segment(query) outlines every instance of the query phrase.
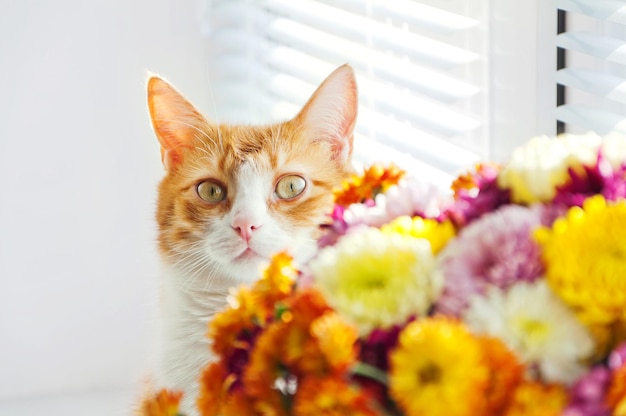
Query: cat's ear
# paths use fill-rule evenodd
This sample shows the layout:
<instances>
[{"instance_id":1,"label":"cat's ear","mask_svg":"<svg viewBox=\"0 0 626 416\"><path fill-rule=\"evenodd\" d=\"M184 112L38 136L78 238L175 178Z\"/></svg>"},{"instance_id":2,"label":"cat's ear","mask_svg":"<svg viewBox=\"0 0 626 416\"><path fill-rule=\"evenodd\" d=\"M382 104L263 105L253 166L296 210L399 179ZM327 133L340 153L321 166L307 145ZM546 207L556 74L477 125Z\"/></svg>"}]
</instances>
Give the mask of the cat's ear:
<instances>
[{"instance_id":1,"label":"cat's ear","mask_svg":"<svg viewBox=\"0 0 626 416\"><path fill-rule=\"evenodd\" d=\"M333 153L333 158L340 163L346 163L350 160L353 144L353 131L357 116L358 101L356 80L352 68L348 65L343 65L330 74L316 90L295 119L299 123L303 126L308 136L315 140L326 140L330 142Z\"/></svg>"},{"instance_id":2,"label":"cat's ear","mask_svg":"<svg viewBox=\"0 0 626 416\"><path fill-rule=\"evenodd\" d=\"M206 120L193 105L167 82L158 76L150 76L147 84L148 106L153 128L161 146L162 161L166 169L171 170L182 160L182 153L185 148L193 147L196 138L207 124Z\"/></svg>"}]
</instances>

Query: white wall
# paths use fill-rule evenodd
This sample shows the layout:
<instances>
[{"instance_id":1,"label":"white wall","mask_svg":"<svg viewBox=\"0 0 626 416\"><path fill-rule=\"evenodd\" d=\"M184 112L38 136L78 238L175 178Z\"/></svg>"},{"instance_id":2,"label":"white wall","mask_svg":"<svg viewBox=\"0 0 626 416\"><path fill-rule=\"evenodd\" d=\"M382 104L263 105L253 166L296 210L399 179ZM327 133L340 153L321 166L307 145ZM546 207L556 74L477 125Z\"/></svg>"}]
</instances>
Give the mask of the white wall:
<instances>
[{"instance_id":1,"label":"white wall","mask_svg":"<svg viewBox=\"0 0 626 416\"><path fill-rule=\"evenodd\" d=\"M158 146L151 130L145 104L145 82L147 69L164 75L202 108L206 108L208 87L199 0L110 0L97 2L82 0L0 0L0 401L133 385L145 367L151 305L157 286L157 268L153 214L156 186L162 173Z\"/></svg>"}]
</instances>

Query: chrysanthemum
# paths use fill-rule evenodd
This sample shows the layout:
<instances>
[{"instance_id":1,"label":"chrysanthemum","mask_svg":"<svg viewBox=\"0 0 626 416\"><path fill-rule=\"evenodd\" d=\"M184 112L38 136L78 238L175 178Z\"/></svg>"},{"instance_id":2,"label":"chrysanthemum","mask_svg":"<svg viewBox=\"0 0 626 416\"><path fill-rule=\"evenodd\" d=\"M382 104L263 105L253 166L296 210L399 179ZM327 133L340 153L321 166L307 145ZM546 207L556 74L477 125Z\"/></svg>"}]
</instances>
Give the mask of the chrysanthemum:
<instances>
[{"instance_id":1,"label":"chrysanthemum","mask_svg":"<svg viewBox=\"0 0 626 416\"><path fill-rule=\"evenodd\" d=\"M277 402L277 398L283 394L275 388L276 383L288 383L290 377L298 377L308 375L320 377L329 374L344 371L353 364L358 351L355 344L356 338L356 331L336 316L325 302L320 293L312 289L308 289L297 293L285 300L279 319L269 324L259 336L250 357L250 362L245 370L243 378L245 391L256 400L272 403Z\"/></svg>"},{"instance_id":2,"label":"chrysanthemum","mask_svg":"<svg viewBox=\"0 0 626 416\"><path fill-rule=\"evenodd\" d=\"M223 414L223 408L228 398L228 393L233 380L229 376L226 368L223 362L217 361L209 364L203 371L199 380L200 390L197 401L197 405L200 415L205 416L211 416L219 414Z\"/></svg>"},{"instance_id":3,"label":"chrysanthemum","mask_svg":"<svg viewBox=\"0 0 626 416\"><path fill-rule=\"evenodd\" d=\"M341 372L346 370L355 363L356 358L358 354L358 350L356 342L358 338L358 333L356 329L341 319L337 313L333 312L327 312L311 323L310 332L312 336L315 340L319 349L333 372Z\"/></svg>"},{"instance_id":4,"label":"chrysanthemum","mask_svg":"<svg viewBox=\"0 0 626 416\"><path fill-rule=\"evenodd\" d=\"M504 189L510 189L513 202L529 204L535 202L549 202L554 198L557 187L565 184L569 179L568 169L578 169L584 165L592 165L596 160L601 138L594 134L586 135L562 135L556 138L551 138L544 136L535 137L514 151L512 157L500 173L498 177L498 185Z\"/></svg>"},{"instance_id":5,"label":"chrysanthemum","mask_svg":"<svg viewBox=\"0 0 626 416\"><path fill-rule=\"evenodd\" d=\"M368 396L356 386L351 384L344 378L335 376L322 378L310 377L305 377L300 383L294 399L293 416L316 416L320 415L335 416L342 416L346 415L357 416L376 416L377 414L369 396Z\"/></svg>"},{"instance_id":6,"label":"chrysanthemum","mask_svg":"<svg viewBox=\"0 0 626 416\"><path fill-rule=\"evenodd\" d=\"M512 402L504 415L507 416L560 416L567 403L567 392L563 386L558 384L545 384L537 382L528 381L523 383L515 390Z\"/></svg>"},{"instance_id":7,"label":"chrysanthemum","mask_svg":"<svg viewBox=\"0 0 626 416\"><path fill-rule=\"evenodd\" d=\"M138 411L138 416L179 416L179 407L182 396L182 392L163 389L142 402L141 407Z\"/></svg>"},{"instance_id":8,"label":"chrysanthemum","mask_svg":"<svg viewBox=\"0 0 626 416\"><path fill-rule=\"evenodd\" d=\"M419 217L400 216L388 224L382 226L381 230L386 233L397 233L397 234L426 239L430 242L433 254L437 254L455 235L455 228L449 220L441 222L431 219L426 219Z\"/></svg>"},{"instance_id":9,"label":"chrysanthemum","mask_svg":"<svg viewBox=\"0 0 626 416\"><path fill-rule=\"evenodd\" d=\"M360 203L369 200L373 200L377 194L384 192L391 186L397 184L400 179L404 176L405 172L398 167L392 164L386 167L379 164L374 164L364 171L362 175L355 175L351 178L343 183L341 189L335 191L335 202L340 205L347 206L354 203Z\"/></svg>"},{"instance_id":10,"label":"chrysanthemum","mask_svg":"<svg viewBox=\"0 0 626 416\"><path fill-rule=\"evenodd\" d=\"M257 328L257 324L258 306L253 299L252 292L247 287L241 287L232 294L228 299L230 305L216 314L209 324L208 336L212 341L212 349L218 356L226 358L231 356L235 349L242 347L239 339L244 332L254 333Z\"/></svg>"},{"instance_id":11,"label":"chrysanthemum","mask_svg":"<svg viewBox=\"0 0 626 416\"><path fill-rule=\"evenodd\" d=\"M602 138L601 151L610 163L612 167L616 169L622 166L626 161L626 135L621 133L613 132Z\"/></svg>"},{"instance_id":12,"label":"chrysanthemum","mask_svg":"<svg viewBox=\"0 0 626 416\"><path fill-rule=\"evenodd\" d=\"M476 164L475 170L459 176L453 183L451 187L454 193L454 200L452 204L445 209L444 217L449 218L455 223L457 227L462 227L477 219L486 213L496 210L501 206L510 202L510 194L508 190L500 189L497 184L497 178L501 168L497 165L484 163Z\"/></svg>"},{"instance_id":13,"label":"chrysanthemum","mask_svg":"<svg viewBox=\"0 0 626 416\"><path fill-rule=\"evenodd\" d=\"M557 219L551 228L542 228L536 232L536 237L542 248L542 256L546 269L546 276L551 287L566 303L574 308L582 321L593 327L605 327L612 324L620 325L626 319L626 232L626 202L622 201L608 205L602 196L595 196L586 200L582 208L572 207L564 218Z\"/></svg>"},{"instance_id":14,"label":"chrysanthemum","mask_svg":"<svg viewBox=\"0 0 626 416\"><path fill-rule=\"evenodd\" d=\"M279 321L275 321L267 326L258 338L250 357L250 361L243 374L243 392L254 404L254 408L260 408L268 413L264 414L287 415L289 410L284 407L285 400L292 392L284 392L277 388L277 383L285 382L289 375L285 361L290 358L284 356L285 349L284 345L288 343L292 346L300 347L302 345L293 338L306 336L304 330L298 332Z\"/></svg>"},{"instance_id":15,"label":"chrysanthemum","mask_svg":"<svg viewBox=\"0 0 626 416\"><path fill-rule=\"evenodd\" d=\"M279 252L273 256L268 266L264 271L262 277L256 281L252 289L251 294L259 309L257 312L257 319L263 324L269 317L273 315L275 304L290 295L293 289L295 280L298 275L298 271L293 262L293 258L285 252Z\"/></svg>"},{"instance_id":16,"label":"chrysanthemum","mask_svg":"<svg viewBox=\"0 0 626 416\"><path fill-rule=\"evenodd\" d=\"M544 379L552 382L572 383L586 370L582 362L592 354L594 345L591 335L583 325L579 323L574 314L550 289L544 279L533 283L518 283L505 292L493 287L488 290L485 296L476 296L472 298L470 306L464 316L464 320L473 331L501 338L528 366L537 366Z\"/></svg>"},{"instance_id":17,"label":"chrysanthemum","mask_svg":"<svg viewBox=\"0 0 626 416\"><path fill-rule=\"evenodd\" d=\"M470 297L475 294L483 293L488 284L502 288L506 288L519 281L533 281L541 275L543 267L541 263L539 246L532 237L532 230L540 225L541 213L537 210L519 206L509 205L484 216L470 224L459 233L458 237L450 241L440 254L436 269L436 274L442 274L445 280L443 293L437 301L437 309L447 314L458 316L467 307Z\"/></svg>"},{"instance_id":18,"label":"chrysanthemum","mask_svg":"<svg viewBox=\"0 0 626 416\"><path fill-rule=\"evenodd\" d=\"M389 387L391 396L403 411L410 415L449 416L483 414L486 408L485 393L488 381L488 367L484 360L480 342L467 331L463 325L455 321L441 317L423 319L411 323L401 332L397 348L390 353Z\"/></svg>"},{"instance_id":19,"label":"chrysanthemum","mask_svg":"<svg viewBox=\"0 0 626 416\"><path fill-rule=\"evenodd\" d=\"M404 323L411 315L425 315L440 290L442 282L432 279L431 272L434 261L429 243L425 240L394 234L385 234L378 229L367 228L343 237L335 246L326 248L320 251L319 256L310 263L310 268L317 286L324 295L330 305L345 319L358 327L361 335L366 334L376 327L387 327L397 323Z\"/></svg>"},{"instance_id":20,"label":"chrysanthemum","mask_svg":"<svg viewBox=\"0 0 626 416\"><path fill-rule=\"evenodd\" d=\"M612 415L626 415L626 365L622 365L621 367L615 369L612 373L610 383L606 397L606 400L609 407L613 412Z\"/></svg>"},{"instance_id":21,"label":"chrysanthemum","mask_svg":"<svg viewBox=\"0 0 626 416\"><path fill-rule=\"evenodd\" d=\"M522 380L524 372L524 368L519 361L516 355L498 338L484 336L478 338L482 348L484 357L488 366L490 375L485 395L487 403L487 415L500 415L509 404L515 390Z\"/></svg>"},{"instance_id":22,"label":"chrysanthemum","mask_svg":"<svg viewBox=\"0 0 626 416\"><path fill-rule=\"evenodd\" d=\"M563 411L563 416L611 416L610 408L606 402L605 395L611 379L611 374L608 368L603 365L599 365L594 367L579 379L570 389L570 399L567 408Z\"/></svg>"},{"instance_id":23,"label":"chrysanthemum","mask_svg":"<svg viewBox=\"0 0 626 416\"><path fill-rule=\"evenodd\" d=\"M346 208L342 214L343 224L354 227L363 224L370 226L378 227L389 222L395 218L403 215L412 216L420 216L426 218L438 218L441 214L442 207L446 204L446 197L433 185L422 182L413 177L405 177L396 185L391 186L383 193L379 193L373 200L369 200L365 203L355 203ZM341 232L342 222L337 222L334 217L334 228Z\"/></svg>"}]
</instances>

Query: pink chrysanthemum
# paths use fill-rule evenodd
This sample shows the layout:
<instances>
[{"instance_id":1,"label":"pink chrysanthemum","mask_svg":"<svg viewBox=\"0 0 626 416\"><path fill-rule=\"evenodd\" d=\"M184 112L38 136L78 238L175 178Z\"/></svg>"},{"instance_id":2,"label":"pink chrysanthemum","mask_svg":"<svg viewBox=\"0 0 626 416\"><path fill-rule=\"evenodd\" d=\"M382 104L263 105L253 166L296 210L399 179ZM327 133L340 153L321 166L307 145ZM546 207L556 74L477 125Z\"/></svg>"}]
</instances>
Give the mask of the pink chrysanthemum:
<instances>
[{"instance_id":1,"label":"pink chrysanthemum","mask_svg":"<svg viewBox=\"0 0 626 416\"><path fill-rule=\"evenodd\" d=\"M469 299L473 294L483 293L488 284L502 288L506 288L518 281L532 282L543 273L539 247L532 237L532 230L541 224L541 212L539 208L532 209L520 206L509 205L485 216L469 225L461 231L457 238L449 242L440 255L436 272L444 275L444 291L437 302L436 307L438 311L456 316L460 315L468 305Z\"/></svg>"}]
</instances>

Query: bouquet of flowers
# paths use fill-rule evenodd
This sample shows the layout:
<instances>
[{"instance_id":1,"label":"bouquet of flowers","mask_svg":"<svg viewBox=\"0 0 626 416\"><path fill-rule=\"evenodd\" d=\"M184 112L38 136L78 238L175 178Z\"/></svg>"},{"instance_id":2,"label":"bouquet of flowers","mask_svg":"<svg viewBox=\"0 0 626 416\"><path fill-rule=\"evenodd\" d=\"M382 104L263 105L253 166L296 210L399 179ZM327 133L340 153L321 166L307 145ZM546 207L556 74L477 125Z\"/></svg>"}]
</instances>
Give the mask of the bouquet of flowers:
<instances>
[{"instance_id":1,"label":"bouquet of flowers","mask_svg":"<svg viewBox=\"0 0 626 416\"><path fill-rule=\"evenodd\" d=\"M533 138L501 166L483 163L453 181L451 196L439 194L432 186L407 176L395 166L373 166L346 182L336 193L336 205L319 245L319 253L306 265L297 269L287 253L278 253L257 283L234 291L227 307L212 320L209 332L217 359L202 371L198 408L201 415L509 415L626 415L626 173L626 137L588 134ZM149 403L156 415L175 415L179 395L164 390Z\"/></svg>"}]
</instances>

